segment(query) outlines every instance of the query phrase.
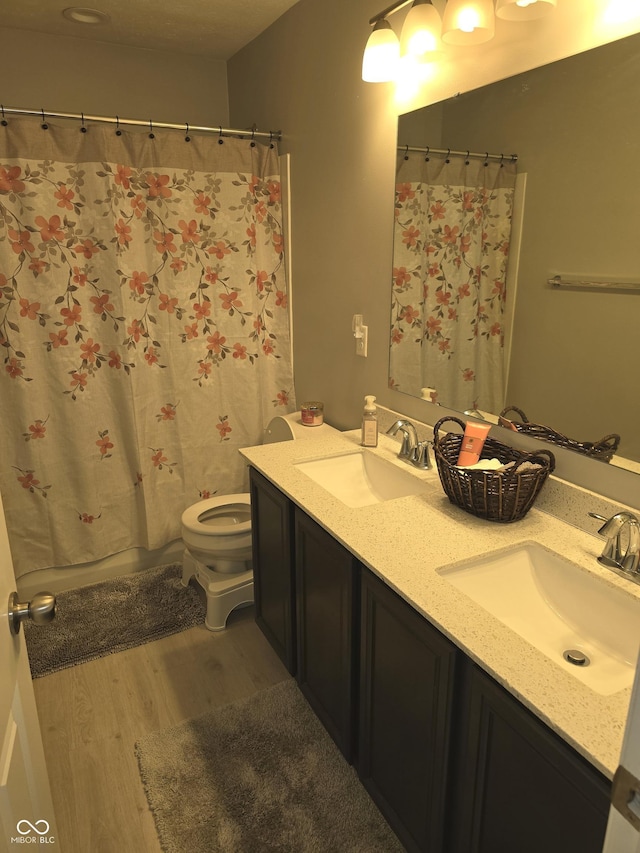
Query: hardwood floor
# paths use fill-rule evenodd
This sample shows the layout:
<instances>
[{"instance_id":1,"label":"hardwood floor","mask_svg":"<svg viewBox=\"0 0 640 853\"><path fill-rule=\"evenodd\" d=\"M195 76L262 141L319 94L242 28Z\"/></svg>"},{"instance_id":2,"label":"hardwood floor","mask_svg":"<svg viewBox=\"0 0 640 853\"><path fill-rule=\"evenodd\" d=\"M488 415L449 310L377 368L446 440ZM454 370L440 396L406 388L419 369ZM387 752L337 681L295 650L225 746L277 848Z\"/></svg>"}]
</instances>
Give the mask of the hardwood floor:
<instances>
[{"instance_id":1,"label":"hardwood floor","mask_svg":"<svg viewBox=\"0 0 640 853\"><path fill-rule=\"evenodd\" d=\"M210 708L243 698L288 677L288 673L255 624L253 606L233 611L225 632L211 633L203 626L35 680L34 685L57 821L60 853L162 853L139 775L134 745L141 736L206 712Z\"/></svg>"}]
</instances>

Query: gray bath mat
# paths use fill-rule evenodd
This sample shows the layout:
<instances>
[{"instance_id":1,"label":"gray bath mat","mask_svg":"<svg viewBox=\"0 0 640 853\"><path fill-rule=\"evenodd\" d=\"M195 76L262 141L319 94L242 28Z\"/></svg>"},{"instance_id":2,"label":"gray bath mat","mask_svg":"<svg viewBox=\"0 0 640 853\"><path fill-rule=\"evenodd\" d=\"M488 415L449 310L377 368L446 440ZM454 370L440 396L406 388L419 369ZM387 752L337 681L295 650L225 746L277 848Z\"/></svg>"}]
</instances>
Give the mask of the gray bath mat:
<instances>
[{"instance_id":1,"label":"gray bath mat","mask_svg":"<svg viewBox=\"0 0 640 853\"><path fill-rule=\"evenodd\" d=\"M399 853L404 850L359 781L353 768L346 762L292 680L287 680L244 700L215 709L195 719L145 736L135 746L146 796L154 816L162 848L165 853L330 853Z\"/></svg>"},{"instance_id":2,"label":"gray bath mat","mask_svg":"<svg viewBox=\"0 0 640 853\"><path fill-rule=\"evenodd\" d=\"M48 626L37 626L28 622L24 623L32 676L36 678L176 633L204 622L206 607L194 586L184 588L181 583L181 565L171 564L60 593L56 596L57 608L55 620Z\"/></svg>"}]
</instances>

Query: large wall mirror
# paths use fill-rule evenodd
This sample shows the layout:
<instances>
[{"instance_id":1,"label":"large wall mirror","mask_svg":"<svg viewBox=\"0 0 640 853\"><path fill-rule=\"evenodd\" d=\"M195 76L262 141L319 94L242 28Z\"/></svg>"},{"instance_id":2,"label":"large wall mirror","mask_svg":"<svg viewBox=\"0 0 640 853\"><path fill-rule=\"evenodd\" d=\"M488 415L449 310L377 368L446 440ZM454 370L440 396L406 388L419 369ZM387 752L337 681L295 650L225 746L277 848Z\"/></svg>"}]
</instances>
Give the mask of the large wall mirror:
<instances>
[{"instance_id":1,"label":"large wall mirror","mask_svg":"<svg viewBox=\"0 0 640 853\"><path fill-rule=\"evenodd\" d=\"M505 357L504 406L516 405L530 420L587 444L610 434L620 434L620 446L610 463L640 471L640 198L640 108L636 97L640 75L640 33L399 117L398 130L398 163L409 146L518 154L515 229L509 257L508 286L505 303L509 327ZM598 283L596 287L555 287L548 282L556 275L567 281ZM451 408L446 389L438 389L438 402ZM398 375L392 376L398 390L410 393ZM620 285L608 289L602 282Z\"/></svg>"}]
</instances>

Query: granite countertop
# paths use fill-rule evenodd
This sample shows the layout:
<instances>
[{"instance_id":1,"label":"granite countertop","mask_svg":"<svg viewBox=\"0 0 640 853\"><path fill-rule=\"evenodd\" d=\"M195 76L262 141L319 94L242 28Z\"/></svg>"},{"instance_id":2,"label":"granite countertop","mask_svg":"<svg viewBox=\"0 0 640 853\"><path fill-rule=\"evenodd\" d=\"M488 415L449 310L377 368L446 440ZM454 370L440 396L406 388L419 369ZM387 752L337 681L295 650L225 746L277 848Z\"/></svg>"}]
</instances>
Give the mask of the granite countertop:
<instances>
[{"instance_id":1,"label":"granite countertop","mask_svg":"<svg viewBox=\"0 0 640 853\"><path fill-rule=\"evenodd\" d=\"M424 480L424 493L357 508L348 508L292 464L359 448L360 431L319 436L312 442L301 440L246 448L240 451L250 465L257 469L361 561L604 774L611 779L618 764L632 687L610 695L599 695L571 673L536 649L457 589L437 571L443 567L532 540L551 549L635 598L640 598L640 587L601 567L595 559L602 550L602 540L534 508L520 521L508 525L483 521L453 506L444 494L436 469L422 472L397 459L398 441L381 434L375 453Z\"/></svg>"}]
</instances>

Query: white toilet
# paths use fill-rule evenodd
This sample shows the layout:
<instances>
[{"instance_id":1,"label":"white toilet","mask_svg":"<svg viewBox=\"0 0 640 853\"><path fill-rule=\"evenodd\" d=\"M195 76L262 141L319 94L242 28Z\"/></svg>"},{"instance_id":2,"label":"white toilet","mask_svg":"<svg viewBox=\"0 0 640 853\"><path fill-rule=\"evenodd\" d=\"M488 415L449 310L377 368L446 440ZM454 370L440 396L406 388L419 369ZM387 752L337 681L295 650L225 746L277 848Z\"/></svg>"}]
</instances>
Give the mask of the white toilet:
<instances>
[{"instance_id":1,"label":"white toilet","mask_svg":"<svg viewBox=\"0 0 640 853\"><path fill-rule=\"evenodd\" d=\"M224 630L229 615L234 608L253 603L252 543L250 497L249 492L215 497L200 501L187 508L182 515L182 537L184 544L182 582L185 587L194 575L204 589L207 599L206 627L213 631ZM264 444L297 439L308 440L335 430L327 424L310 427L302 425L299 411L285 416L278 416L271 420L264 433Z\"/></svg>"}]
</instances>

